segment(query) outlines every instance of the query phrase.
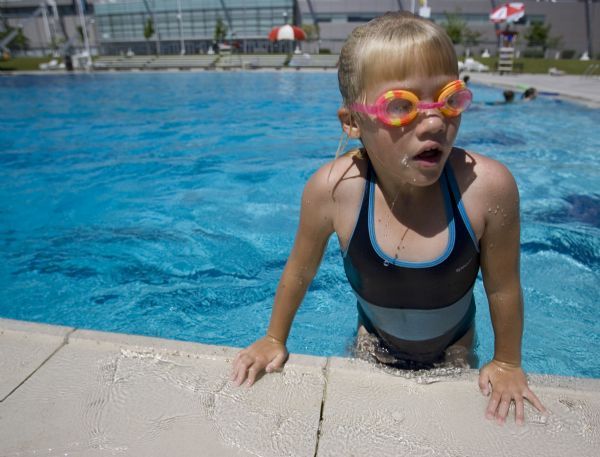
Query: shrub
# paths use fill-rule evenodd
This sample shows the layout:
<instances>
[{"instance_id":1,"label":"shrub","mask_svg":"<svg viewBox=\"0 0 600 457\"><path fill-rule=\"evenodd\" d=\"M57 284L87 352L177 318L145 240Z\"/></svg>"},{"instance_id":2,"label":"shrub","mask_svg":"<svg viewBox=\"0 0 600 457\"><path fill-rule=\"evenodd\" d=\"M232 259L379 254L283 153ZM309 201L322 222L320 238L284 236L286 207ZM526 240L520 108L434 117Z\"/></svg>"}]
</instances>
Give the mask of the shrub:
<instances>
[{"instance_id":1,"label":"shrub","mask_svg":"<svg viewBox=\"0 0 600 457\"><path fill-rule=\"evenodd\" d=\"M527 48L523 51L522 56L526 58L544 58L544 50L540 48L536 47L530 47L528 48Z\"/></svg>"}]
</instances>

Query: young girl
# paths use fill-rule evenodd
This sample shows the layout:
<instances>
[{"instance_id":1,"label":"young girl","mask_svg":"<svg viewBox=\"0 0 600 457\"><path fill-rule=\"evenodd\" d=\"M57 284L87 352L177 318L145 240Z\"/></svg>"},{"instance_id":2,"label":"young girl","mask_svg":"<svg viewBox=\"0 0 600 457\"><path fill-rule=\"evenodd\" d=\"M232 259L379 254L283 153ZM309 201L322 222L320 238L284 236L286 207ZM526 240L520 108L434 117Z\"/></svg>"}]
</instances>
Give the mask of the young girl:
<instances>
[{"instance_id":1,"label":"young girl","mask_svg":"<svg viewBox=\"0 0 600 457\"><path fill-rule=\"evenodd\" d=\"M346 136L359 139L364 147L321 167L306 184L303 195L299 226L294 245L277 289L267 335L239 353L233 364L232 379L237 385L252 385L260 373L280 370L289 355L285 345L294 316L319 265L330 234L336 233L340 242L346 274L358 300L359 334L371 333L394 361L404 361L407 366L431 366L460 349L472 350L475 307L472 288L481 267L495 335L495 358L480 370L479 387L490 398L485 416L504 423L511 403L515 403L516 423L524 423L524 397L543 413L544 408L529 387L520 365L523 310L519 271L519 197L514 178L504 166L491 159L453 146L463 111L471 102L471 93L459 78L455 49L446 33L433 23L406 13L389 13L353 30L340 54L338 77L344 105L337 112Z\"/></svg>"}]
</instances>

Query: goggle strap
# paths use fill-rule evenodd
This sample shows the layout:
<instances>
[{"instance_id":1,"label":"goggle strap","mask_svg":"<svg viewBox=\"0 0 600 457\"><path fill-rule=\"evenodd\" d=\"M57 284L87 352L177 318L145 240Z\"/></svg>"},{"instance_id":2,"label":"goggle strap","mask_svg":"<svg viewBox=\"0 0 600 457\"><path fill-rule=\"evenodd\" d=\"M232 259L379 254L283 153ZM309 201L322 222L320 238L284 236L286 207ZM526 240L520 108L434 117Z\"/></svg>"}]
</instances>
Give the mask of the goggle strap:
<instances>
[{"instance_id":1,"label":"goggle strap","mask_svg":"<svg viewBox=\"0 0 600 457\"><path fill-rule=\"evenodd\" d=\"M355 111L367 114L373 115L377 115L379 109L375 106L365 105L357 103L356 103L350 106L351 109Z\"/></svg>"}]
</instances>

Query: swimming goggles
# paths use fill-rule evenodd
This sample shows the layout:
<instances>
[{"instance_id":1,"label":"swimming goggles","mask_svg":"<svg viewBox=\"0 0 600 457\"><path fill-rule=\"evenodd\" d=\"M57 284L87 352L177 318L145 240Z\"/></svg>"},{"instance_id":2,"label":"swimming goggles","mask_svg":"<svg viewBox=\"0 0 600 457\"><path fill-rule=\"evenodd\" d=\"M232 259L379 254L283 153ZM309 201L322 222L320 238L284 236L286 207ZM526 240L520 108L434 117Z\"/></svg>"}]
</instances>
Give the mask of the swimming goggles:
<instances>
[{"instance_id":1,"label":"swimming goggles","mask_svg":"<svg viewBox=\"0 0 600 457\"><path fill-rule=\"evenodd\" d=\"M373 105L369 105L357 103L351 105L351 109L359 112L376 116L382 123L392 126L403 126L408 124L417 116L419 111L434 109L439 109L445 117L456 117L469 107L472 100L472 94L463 80L455 80L444 86L439 95L436 102L431 103L421 102L414 93L404 90L390 90L382 94Z\"/></svg>"}]
</instances>

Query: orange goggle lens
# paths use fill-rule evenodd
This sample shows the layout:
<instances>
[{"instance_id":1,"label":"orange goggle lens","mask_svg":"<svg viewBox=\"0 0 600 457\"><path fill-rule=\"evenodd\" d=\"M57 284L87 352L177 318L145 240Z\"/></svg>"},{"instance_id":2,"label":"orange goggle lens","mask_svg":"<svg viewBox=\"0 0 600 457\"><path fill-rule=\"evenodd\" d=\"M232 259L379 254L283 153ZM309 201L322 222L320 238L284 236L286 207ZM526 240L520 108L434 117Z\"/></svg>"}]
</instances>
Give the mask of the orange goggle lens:
<instances>
[{"instance_id":1,"label":"orange goggle lens","mask_svg":"<svg viewBox=\"0 0 600 457\"><path fill-rule=\"evenodd\" d=\"M379 97L374 105L354 104L350 107L359 112L374 115L382 122L391 126L402 126L411 122L417 115L419 111L431 109L438 109L447 117L455 117L459 115L468 108L472 100L472 94L462 79L450 82L441 91L436 102L431 103L421 102L415 94L409 91L403 90L391 90L386 92Z\"/></svg>"}]
</instances>

